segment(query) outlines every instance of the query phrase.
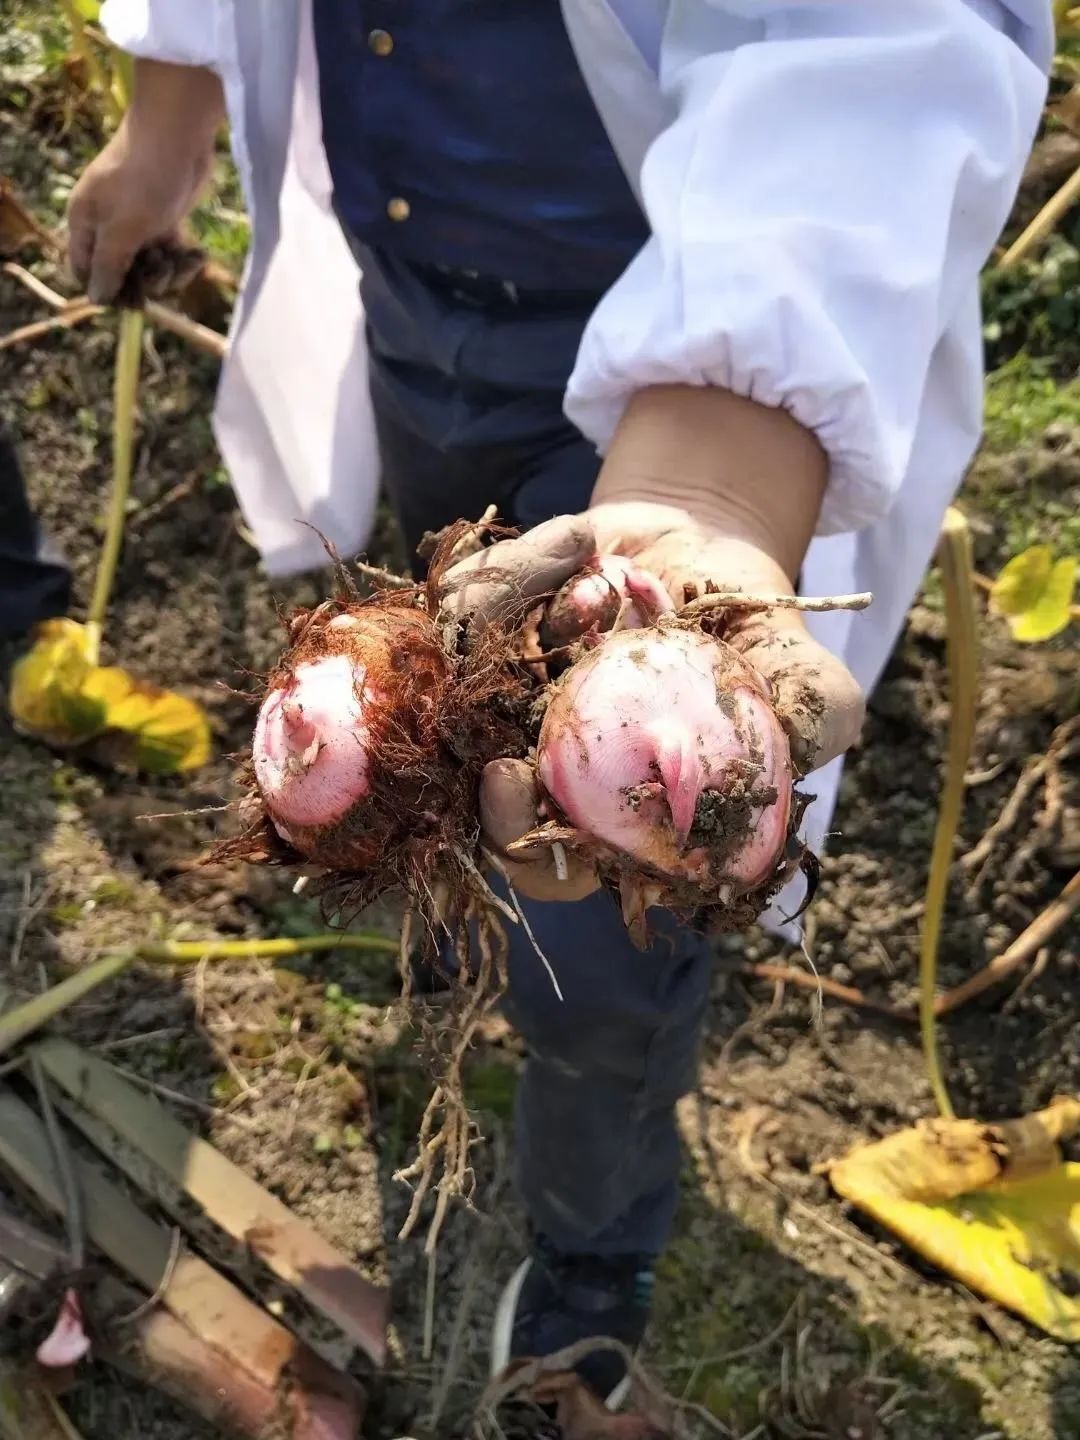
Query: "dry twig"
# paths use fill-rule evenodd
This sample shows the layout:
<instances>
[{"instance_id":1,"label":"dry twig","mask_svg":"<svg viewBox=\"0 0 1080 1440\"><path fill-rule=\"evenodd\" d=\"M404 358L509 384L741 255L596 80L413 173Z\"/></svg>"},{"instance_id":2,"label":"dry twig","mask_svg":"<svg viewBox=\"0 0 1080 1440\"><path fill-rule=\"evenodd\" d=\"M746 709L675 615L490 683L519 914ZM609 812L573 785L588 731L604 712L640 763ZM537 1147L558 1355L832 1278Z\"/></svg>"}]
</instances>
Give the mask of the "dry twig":
<instances>
[{"instance_id":1,"label":"dry twig","mask_svg":"<svg viewBox=\"0 0 1080 1440\"><path fill-rule=\"evenodd\" d=\"M768 962L744 962L739 968L741 973L759 978L793 984L801 988L825 994L844 1003L876 1012L894 1019L909 1021L914 1017L910 1013L885 1002L875 1000L857 988L844 985L827 977L815 975L794 967Z\"/></svg>"},{"instance_id":2,"label":"dry twig","mask_svg":"<svg viewBox=\"0 0 1080 1440\"><path fill-rule=\"evenodd\" d=\"M67 1144L60 1127L48 1088L48 1078L38 1055L31 1050L30 1059L31 1072L61 1193L72 1268L76 1274L82 1270L85 1262L85 1233L81 1192L71 1162Z\"/></svg>"},{"instance_id":3,"label":"dry twig","mask_svg":"<svg viewBox=\"0 0 1080 1440\"><path fill-rule=\"evenodd\" d=\"M156 301L147 301L144 307L146 317L154 323L186 340L197 348L219 359L223 358L228 348L227 337ZM20 282L38 298L55 310L65 312L75 305L89 306L91 302L84 296L68 299L50 288L24 267L12 262L5 262L1 270ZM94 307L97 314L105 313L104 307Z\"/></svg>"},{"instance_id":4,"label":"dry twig","mask_svg":"<svg viewBox=\"0 0 1080 1440\"><path fill-rule=\"evenodd\" d=\"M84 321L95 317L103 313L103 308L89 303L80 303L76 301L69 304L63 312L47 319L31 322L16 328L0 339L0 351L12 348L22 343L37 340L57 330L70 329Z\"/></svg>"},{"instance_id":5,"label":"dry twig","mask_svg":"<svg viewBox=\"0 0 1080 1440\"><path fill-rule=\"evenodd\" d=\"M1080 870L1065 886L1061 893L1017 938L1006 950L965 981L938 996L934 1006L938 1016L947 1014L965 1004L1022 966L1039 951L1080 906Z\"/></svg>"}]
</instances>

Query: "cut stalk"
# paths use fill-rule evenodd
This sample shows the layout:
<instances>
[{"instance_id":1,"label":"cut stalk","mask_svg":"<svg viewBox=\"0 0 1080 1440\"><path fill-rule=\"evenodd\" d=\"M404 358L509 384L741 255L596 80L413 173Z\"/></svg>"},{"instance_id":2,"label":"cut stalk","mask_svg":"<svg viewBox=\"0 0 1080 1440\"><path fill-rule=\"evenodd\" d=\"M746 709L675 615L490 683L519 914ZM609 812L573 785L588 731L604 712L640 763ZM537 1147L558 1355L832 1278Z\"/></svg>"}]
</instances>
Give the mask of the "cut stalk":
<instances>
[{"instance_id":1,"label":"cut stalk","mask_svg":"<svg viewBox=\"0 0 1080 1440\"><path fill-rule=\"evenodd\" d=\"M938 1046L935 1010L938 950L949 875L963 801L975 722L978 662L978 644L972 575L974 570L971 534L965 517L953 507L948 508L938 554L945 596L946 623L946 653L949 676L950 721L947 761L928 874L920 947L920 1023L924 1060L934 1098L941 1115L950 1119L954 1114L944 1080Z\"/></svg>"},{"instance_id":2,"label":"cut stalk","mask_svg":"<svg viewBox=\"0 0 1080 1440\"><path fill-rule=\"evenodd\" d=\"M123 536L132 471L135 413L144 318L142 310L126 309L120 310L114 381L113 451L113 481L105 537L86 623L87 655L92 665L98 663L104 619L116 573Z\"/></svg>"},{"instance_id":3,"label":"cut stalk","mask_svg":"<svg viewBox=\"0 0 1080 1440\"><path fill-rule=\"evenodd\" d=\"M167 965L194 965L203 960L218 961L287 957L339 949L350 949L398 955L399 942L389 937L362 932L355 934L322 934L307 937L233 941L148 942L124 953L104 957L43 993L0 1017L0 1056L51 1021L64 1010L99 986L138 962Z\"/></svg>"}]
</instances>

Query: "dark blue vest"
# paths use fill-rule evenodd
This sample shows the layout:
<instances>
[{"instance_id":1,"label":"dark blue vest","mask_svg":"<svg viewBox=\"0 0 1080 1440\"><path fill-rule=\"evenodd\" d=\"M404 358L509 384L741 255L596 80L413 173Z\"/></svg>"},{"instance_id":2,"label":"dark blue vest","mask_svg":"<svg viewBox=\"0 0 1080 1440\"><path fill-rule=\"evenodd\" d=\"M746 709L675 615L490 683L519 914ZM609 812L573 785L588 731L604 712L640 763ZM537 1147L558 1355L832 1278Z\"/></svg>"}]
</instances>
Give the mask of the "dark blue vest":
<instances>
[{"instance_id":1,"label":"dark blue vest","mask_svg":"<svg viewBox=\"0 0 1080 1440\"><path fill-rule=\"evenodd\" d=\"M339 216L360 244L417 264L467 268L530 290L576 291L597 296L610 286L647 238L646 222L617 161L577 65L556 0L315 0L314 10L325 140Z\"/></svg>"}]
</instances>

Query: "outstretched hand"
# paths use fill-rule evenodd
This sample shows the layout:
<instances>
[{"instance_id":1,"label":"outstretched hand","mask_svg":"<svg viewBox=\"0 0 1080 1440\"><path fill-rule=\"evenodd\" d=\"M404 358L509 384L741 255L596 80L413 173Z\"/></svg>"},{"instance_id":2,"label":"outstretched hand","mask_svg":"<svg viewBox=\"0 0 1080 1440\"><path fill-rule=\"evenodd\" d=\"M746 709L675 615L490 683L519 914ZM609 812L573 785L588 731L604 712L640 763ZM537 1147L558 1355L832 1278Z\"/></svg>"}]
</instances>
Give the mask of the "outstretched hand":
<instances>
[{"instance_id":1,"label":"outstretched hand","mask_svg":"<svg viewBox=\"0 0 1080 1440\"><path fill-rule=\"evenodd\" d=\"M452 611L471 624L495 621L525 600L534 600L560 586L598 553L622 554L658 576L678 608L690 594L703 594L708 583L763 596L785 588L774 561L746 540L715 533L678 507L635 500L599 504L583 515L560 516L518 538L496 544L468 558L450 571ZM841 754L857 739L864 713L864 696L846 667L810 635L797 611L775 609L736 616L722 637L745 656L769 684L774 705L788 733L795 767L804 774ZM481 818L489 846L500 856L517 888L531 898L577 900L591 892L599 883L593 868L573 856L560 857L560 871L550 850L528 863L508 861L505 849L538 823L540 799L532 769L525 761L500 760L486 767L481 790Z\"/></svg>"}]
</instances>

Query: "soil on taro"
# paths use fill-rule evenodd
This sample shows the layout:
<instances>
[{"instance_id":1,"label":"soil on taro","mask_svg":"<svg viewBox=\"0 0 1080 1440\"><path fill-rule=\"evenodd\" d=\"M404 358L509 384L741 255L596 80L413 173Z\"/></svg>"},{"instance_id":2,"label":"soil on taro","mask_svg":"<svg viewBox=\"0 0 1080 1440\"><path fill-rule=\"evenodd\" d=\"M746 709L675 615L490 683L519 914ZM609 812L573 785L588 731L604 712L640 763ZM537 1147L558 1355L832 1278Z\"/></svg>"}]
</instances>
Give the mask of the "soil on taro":
<instances>
[{"instance_id":1,"label":"soil on taro","mask_svg":"<svg viewBox=\"0 0 1080 1440\"><path fill-rule=\"evenodd\" d=\"M812 995L746 977L746 960L801 961L757 932L721 943L697 1090L683 1102L684 1189L676 1236L663 1262L646 1362L671 1393L706 1407L736 1436L889 1434L900 1440L1074 1440L1080 1433L1080 1372L1071 1351L966 1293L838 1203L813 1167L861 1138L884 1135L933 1110L912 1026L826 1000L817 1024ZM205 967L181 976L141 968L84 1002L60 1027L118 1064L176 1094L176 1112L394 1290L393 1360L373 1389L372 1436L464 1434L484 1379L486 1332L498 1286L519 1255L525 1232L512 1184L512 1101L522 1048L501 1023L489 1026L471 1061L468 1083L480 1130L475 1212L453 1212L437 1253L434 1354L422 1356L425 1268L421 1239L395 1241L409 1195L391 1176L409 1154L429 1083L412 1032L396 1009L393 958L342 952L280 967ZM217 759L191 778L145 782L50 752L0 725L0 982L29 993L100 954L148 937L297 935L322 928L318 914L280 875L195 867L194 860L221 829L219 813L146 818L221 806L234 795L231 754L245 743L251 711L221 684L247 688L277 657L280 608L321 596L326 574L272 586L261 572L214 449L208 420L215 366L160 333L146 348L133 502L107 635L107 657L199 700L212 715ZM932 572L872 701L864 737L849 765L808 944L820 974L901 1006L914 999L920 903L939 791L948 712L941 588ZM87 604L108 484L112 324L102 322L2 353L1 407L18 434L31 492L47 533L74 567L76 616ZM943 1026L946 1068L958 1112L995 1119L1080 1091L1076 930L1060 933L1028 976L961 1010ZM1060 889L1080 857L1075 769L1037 785L978 868L956 867L942 949L942 981L954 984L1003 949ZM992 573L1028 534L1068 542L1080 502L1080 410L1073 390L1042 391L1031 419L1021 383L964 492L981 569ZM1021 649L995 620L983 616L979 724L959 852L971 852L1080 698L1074 635ZM87 1440L148 1435L194 1440L205 1433L161 1399L89 1363L65 1402ZM46 213L74 165L65 139L28 146L10 113L0 128L0 165ZM8 277L0 277L0 334L41 315L37 302ZM68 282L50 263L31 259L35 272L60 289ZM395 931L391 906L369 920L384 935ZM389 528L372 548L393 560ZM688 1409L686 1433L711 1433ZM891 1415L874 1414L899 1389Z\"/></svg>"}]
</instances>

